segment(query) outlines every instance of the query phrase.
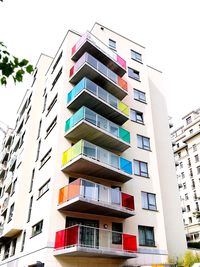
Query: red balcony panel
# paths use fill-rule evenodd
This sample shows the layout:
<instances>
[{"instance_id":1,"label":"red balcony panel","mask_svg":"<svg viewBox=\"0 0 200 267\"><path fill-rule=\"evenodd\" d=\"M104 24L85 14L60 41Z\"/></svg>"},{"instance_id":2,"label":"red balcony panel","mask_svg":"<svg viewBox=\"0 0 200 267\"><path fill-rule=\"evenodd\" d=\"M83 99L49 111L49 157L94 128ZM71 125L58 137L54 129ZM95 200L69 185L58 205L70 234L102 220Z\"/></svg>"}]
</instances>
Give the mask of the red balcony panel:
<instances>
[{"instance_id":1,"label":"red balcony panel","mask_svg":"<svg viewBox=\"0 0 200 267\"><path fill-rule=\"evenodd\" d=\"M79 244L78 243L78 227L77 225L66 229L56 232L55 244L54 248L57 249L61 249L67 247L68 247Z\"/></svg>"},{"instance_id":2,"label":"red balcony panel","mask_svg":"<svg viewBox=\"0 0 200 267\"><path fill-rule=\"evenodd\" d=\"M55 249L64 248L65 246L65 231L67 230L63 229L65 230L61 230L57 232L56 231L55 243L54 247Z\"/></svg>"},{"instance_id":3,"label":"red balcony panel","mask_svg":"<svg viewBox=\"0 0 200 267\"><path fill-rule=\"evenodd\" d=\"M128 89L127 82L118 76L118 85L126 91L128 91Z\"/></svg>"},{"instance_id":4,"label":"red balcony panel","mask_svg":"<svg viewBox=\"0 0 200 267\"><path fill-rule=\"evenodd\" d=\"M117 56L117 62L126 69L126 61L118 55Z\"/></svg>"},{"instance_id":5,"label":"red balcony panel","mask_svg":"<svg viewBox=\"0 0 200 267\"><path fill-rule=\"evenodd\" d=\"M123 250L125 251L132 252L136 252L137 250L137 245L136 236L131 235L127 234L123 234Z\"/></svg>"},{"instance_id":6,"label":"red balcony panel","mask_svg":"<svg viewBox=\"0 0 200 267\"><path fill-rule=\"evenodd\" d=\"M121 195L122 193L122 206L127 208L131 210L134 210L135 209L134 204L134 197L128 194L122 192Z\"/></svg>"},{"instance_id":7,"label":"red balcony panel","mask_svg":"<svg viewBox=\"0 0 200 267\"><path fill-rule=\"evenodd\" d=\"M74 65L70 70L69 78L70 77L74 74Z\"/></svg>"},{"instance_id":8,"label":"red balcony panel","mask_svg":"<svg viewBox=\"0 0 200 267\"><path fill-rule=\"evenodd\" d=\"M72 48L71 56L72 55L75 53L76 49L76 45L75 44Z\"/></svg>"}]
</instances>

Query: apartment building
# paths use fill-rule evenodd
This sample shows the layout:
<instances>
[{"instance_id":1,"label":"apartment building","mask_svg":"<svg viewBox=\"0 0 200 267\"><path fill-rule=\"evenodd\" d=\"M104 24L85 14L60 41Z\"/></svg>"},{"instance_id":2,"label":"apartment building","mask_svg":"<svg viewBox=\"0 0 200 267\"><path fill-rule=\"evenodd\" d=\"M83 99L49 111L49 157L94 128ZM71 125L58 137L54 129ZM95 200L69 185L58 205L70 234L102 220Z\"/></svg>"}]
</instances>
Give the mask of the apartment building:
<instances>
[{"instance_id":1,"label":"apartment building","mask_svg":"<svg viewBox=\"0 0 200 267\"><path fill-rule=\"evenodd\" d=\"M187 237L187 241L196 242L200 241L200 221L197 216L200 210L200 144L200 108L185 115L182 119L183 125L172 132L172 139L174 151L174 155L176 164L177 179L181 202L182 213L186 237Z\"/></svg>"},{"instance_id":2,"label":"apartment building","mask_svg":"<svg viewBox=\"0 0 200 267\"><path fill-rule=\"evenodd\" d=\"M39 58L33 77L31 88L26 94L19 108L15 129L9 138L10 149L5 170L0 172L2 183L1 204L1 257L0 266L46 266L51 267L120 266L136 266L166 264L169 256L180 257L185 251L186 245L174 164L165 99L162 90L162 73L146 64L145 51L144 47L96 22L91 30L81 34L71 30L68 31L54 58L43 55ZM6 148L6 135L2 152Z\"/></svg>"}]
</instances>

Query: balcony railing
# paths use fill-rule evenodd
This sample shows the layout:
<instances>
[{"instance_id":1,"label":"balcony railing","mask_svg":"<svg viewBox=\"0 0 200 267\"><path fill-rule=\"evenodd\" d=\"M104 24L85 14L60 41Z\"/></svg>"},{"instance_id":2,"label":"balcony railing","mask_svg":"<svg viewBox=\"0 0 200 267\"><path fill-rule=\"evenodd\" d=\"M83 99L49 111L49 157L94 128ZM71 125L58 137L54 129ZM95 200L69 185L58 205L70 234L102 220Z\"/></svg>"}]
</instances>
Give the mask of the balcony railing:
<instances>
[{"instance_id":1,"label":"balcony railing","mask_svg":"<svg viewBox=\"0 0 200 267\"><path fill-rule=\"evenodd\" d=\"M123 151L130 147L130 132L110 121L86 107L81 107L75 114L66 121L65 128L66 137L75 142L81 139L85 139L99 145L103 144L104 147L109 148L113 150L119 151Z\"/></svg>"},{"instance_id":2,"label":"balcony railing","mask_svg":"<svg viewBox=\"0 0 200 267\"><path fill-rule=\"evenodd\" d=\"M108 92L90 80L86 78L84 78L68 93L67 98L68 107L70 107L77 110L79 108L83 105L84 105L98 112L99 112L106 117L119 124L123 124L124 122L128 120L129 112L129 107L113 95ZM87 96L82 96L77 102L77 96L81 95L86 91Z\"/></svg>"},{"instance_id":3,"label":"balcony railing","mask_svg":"<svg viewBox=\"0 0 200 267\"><path fill-rule=\"evenodd\" d=\"M80 212L84 213L101 214L99 215L127 218L134 215L134 197L130 195L123 192L116 188L115 189L99 184L80 178L67 185L59 190L59 199L58 203L59 205L59 209L63 210Z\"/></svg>"},{"instance_id":4,"label":"balcony railing","mask_svg":"<svg viewBox=\"0 0 200 267\"><path fill-rule=\"evenodd\" d=\"M121 100L123 98L127 95L128 88L127 87L127 82L95 58L86 52L75 64L70 70L70 72L69 79L70 77L70 82L74 83L78 83L81 79L87 76L90 79L96 80L103 85L105 85L107 90Z\"/></svg>"},{"instance_id":5,"label":"balcony railing","mask_svg":"<svg viewBox=\"0 0 200 267\"><path fill-rule=\"evenodd\" d=\"M117 180L123 182L130 180L132 177L132 163L124 158L116 155L116 154L110 152L84 140L80 140L80 141L71 147L63 153L62 160L62 170L68 172L75 172L78 174L83 174L105 178L112 180Z\"/></svg>"},{"instance_id":6,"label":"balcony railing","mask_svg":"<svg viewBox=\"0 0 200 267\"><path fill-rule=\"evenodd\" d=\"M77 42L72 49L72 58L73 60L77 60L81 57L84 52L88 52L94 55L106 65L112 66L112 69L122 76L126 71L126 61L123 59L107 46L93 35L91 33L87 32L78 40L78 42Z\"/></svg>"},{"instance_id":7,"label":"balcony railing","mask_svg":"<svg viewBox=\"0 0 200 267\"><path fill-rule=\"evenodd\" d=\"M55 249L54 255L63 255L65 254L69 256L78 255L83 256L85 255L107 257L111 256L116 257L123 257L127 258L136 256L137 248L136 236L119 232L112 231L104 229L97 228L81 225L75 225L60 231L56 232L55 245L54 247Z\"/></svg>"}]
</instances>

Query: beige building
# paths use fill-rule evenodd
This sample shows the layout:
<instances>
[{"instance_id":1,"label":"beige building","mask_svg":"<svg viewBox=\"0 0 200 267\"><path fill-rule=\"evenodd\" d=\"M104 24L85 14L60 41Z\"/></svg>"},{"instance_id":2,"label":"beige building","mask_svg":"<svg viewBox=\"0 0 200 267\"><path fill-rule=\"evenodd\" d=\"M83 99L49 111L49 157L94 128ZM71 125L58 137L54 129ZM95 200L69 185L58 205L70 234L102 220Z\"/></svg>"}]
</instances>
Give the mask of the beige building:
<instances>
[{"instance_id":1,"label":"beige building","mask_svg":"<svg viewBox=\"0 0 200 267\"><path fill-rule=\"evenodd\" d=\"M200 221L196 216L200 210L200 134L200 108L187 114L182 118L183 122L183 125L172 132L172 143L173 141L174 154L176 165L177 178L181 202L182 213L185 229L185 233L188 241L192 242L196 242L200 241Z\"/></svg>"},{"instance_id":2,"label":"beige building","mask_svg":"<svg viewBox=\"0 0 200 267\"><path fill-rule=\"evenodd\" d=\"M147 65L144 47L96 22L91 30L81 35L74 31L68 31L54 58L42 54L34 71L32 87L27 92L20 106L14 131L5 137L2 153L2 164L0 175L2 181L1 206L1 255L0 266L45 266L49 267L132 266L163 264L167 263L168 256L180 257L185 251L186 246L173 157L165 99L162 92L162 76L161 72ZM5 162L4 153L8 156Z\"/></svg>"}]
</instances>

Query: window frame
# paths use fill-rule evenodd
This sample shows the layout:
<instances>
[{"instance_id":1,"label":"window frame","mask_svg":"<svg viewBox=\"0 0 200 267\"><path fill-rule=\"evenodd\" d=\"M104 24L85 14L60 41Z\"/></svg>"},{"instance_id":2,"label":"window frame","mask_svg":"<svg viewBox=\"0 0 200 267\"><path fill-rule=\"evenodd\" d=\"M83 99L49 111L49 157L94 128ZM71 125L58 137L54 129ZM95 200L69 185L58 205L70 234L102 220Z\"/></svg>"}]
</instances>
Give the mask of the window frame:
<instances>
[{"instance_id":1,"label":"window frame","mask_svg":"<svg viewBox=\"0 0 200 267\"><path fill-rule=\"evenodd\" d=\"M138 225L138 232L139 246L155 247L156 247L155 242L155 238L154 227L150 226ZM146 240L148 240L147 235L147 230L151 230L152 231L152 235L153 239L150 241L153 243L151 244L147 243L151 240L148 241ZM142 231L144 231L145 237L144 243L141 243L141 236L140 231L144 230Z\"/></svg>"},{"instance_id":2,"label":"window frame","mask_svg":"<svg viewBox=\"0 0 200 267\"><path fill-rule=\"evenodd\" d=\"M132 59L140 63L144 63L142 61L142 54L140 54L141 53L134 51L136 50L131 49L130 52L131 50L131 59ZM139 59L137 56L139 55Z\"/></svg>"},{"instance_id":3,"label":"window frame","mask_svg":"<svg viewBox=\"0 0 200 267\"><path fill-rule=\"evenodd\" d=\"M156 198L156 194L148 192L143 191L141 192L142 200L142 209L147 210L154 211L158 211L157 207ZM149 207L144 207L143 204L144 204L143 201L143 196L146 197L147 202L147 206ZM154 202L155 202L153 206L150 202L150 197L153 196L154 198ZM151 208L151 206L154 207L156 208Z\"/></svg>"},{"instance_id":4,"label":"window frame","mask_svg":"<svg viewBox=\"0 0 200 267\"><path fill-rule=\"evenodd\" d=\"M109 38L109 43L108 41L109 47L110 48L114 50L116 50L116 41L112 39Z\"/></svg>"},{"instance_id":5,"label":"window frame","mask_svg":"<svg viewBox=\"0 0 200 267\"><path fill-rule=\"evenodd\" d=\"M135 88L133 88L134 100L138 101L142 103L147 104L146 99L146 93L142 91ZM138 97L136 97L136 92L138 95ZM142 96L144 97L141 97Z\"/></svg>"},{"instance_id":6,"label":"window frame","mask_svg":"<svg viewBox=\"0 0 200 267\"><path fill-rule=\"evenodd\" d=\"M43 224L43 220L40 220L40 221L32 226L31 238L36 236L40 234L41 232L42 234ZM39 227L39 230L36 229L34 232L34 228L37 228L35 227Z\"/></svg>"},{"instance_id":7,"label":"window frame","mask_svg":"<svg viewBox=\"0 0 200 267\"><path fill-rule=\"evenodd\" d=\"M141 82L140 76L140 72L139 71L134 69L130 67L128 67L128 77L135 80L139 82Z\"/></svg>"},{"instance_id":8,"label":"window frame","mask_svg":"<svg viewBox=\"0 0 200 267\"><path fill-rule=\"evenodd\" d=\"M131 121L144 125L144 119L143 112L132 109L131 109L130 113L130 117ZM138 119L140 116L142 119L143 120Z\"/></svg>"},{"instance_id":9,"label":"window frame","mask_svg":"<svg viewBox=\"0 0 200 267\"><path fill-rule=\"evenodd\" d=\"M137 160L134 159L134 175L143 177L148 178L149 178L148 163L143 161ZM135 163L136 163L140 164L138 165L139 169L139 174L135 172L136 168L135 167ZM143 164L145 164L147 172L143 172L141 166ZM142 175L145 174L147 175Z\"/></svg>"},{"instance_id":10,"label":"window frame","mask_svg":"<svg viewBox=\"0 0 200 267\"><path fill-rule=\"evenodd\" d=\"M45 193L49 191L49 189L50 179L48 179L38 190L38 198L37 199L41 198ZM42 191L42 189L44 189L47 185L47 189L46 187L45 191ZM41 192L43 193L40 193Z\"/></svg>"},{"instance_id":11,"label":"window frame","mask_svg":"<svg viewBox=\"0 0 200 267\"><path fill-rule=\"evenodd\" d=\"M147 151L151 151L150 140L150 138L142 135L137 134L137 147L139 148ZM145 142L147 141L148 145L147 147L145 143ZM141 141L141 147L139 143L139 142ZM138 139L141 138L140 140Z\"/></svg>"}]
</instances>

